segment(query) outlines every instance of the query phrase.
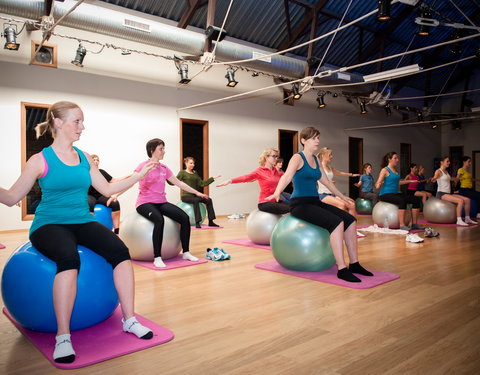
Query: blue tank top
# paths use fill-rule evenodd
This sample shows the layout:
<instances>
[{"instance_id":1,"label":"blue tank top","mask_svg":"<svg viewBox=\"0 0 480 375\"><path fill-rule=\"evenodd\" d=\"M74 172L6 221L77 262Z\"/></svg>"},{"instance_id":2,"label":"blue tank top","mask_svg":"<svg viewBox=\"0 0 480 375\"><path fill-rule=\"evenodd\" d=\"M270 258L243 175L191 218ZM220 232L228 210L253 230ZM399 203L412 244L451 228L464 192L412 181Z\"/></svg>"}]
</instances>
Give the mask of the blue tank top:
<instances>
[{"instance_id":1,"label":"blue tank top","mask_svg":"<svg viewBox=\"0 0 480 375\"><path fill-rule=\"evenodd\" d=\"M42 193L42 198L36 210L34 219L30 229L30 234L42 226L50 224L79 224L96 221L93 215L89 213L88 196L88 189L91 184L90 167L88 161L82 151L74 147L80 158L80 164L73 166L68 166L61 161L51 146L41 150L46 162L46 173L41 177L38 180Z\"/></svg>"},{"instance_id":2,"label":"blue tank top","mask_svg":"<svg viewBox=\"0 0 480 375\"><path fill-rule=\"evenodd\" d=\"M387 165L386 169L388 170L389 174L384 180L384 183L381 188L379 195L389 194L393 193L394 194L398 193L399 187L400 175L398 174L393 173L393 172Z\"/></svg>"},{"instance_id":3,"label":"blue tank top","mask_svg":"<svg viewBox=\"0 0 480 375\"><path fill-rule=\"evenodd\" d=\"M315 155L314 157L316 168L312 168L308 163L302 151L298 154L303 158L304 164L301 169L297 170L292 180L293 181L294 189L291 198L306 197L318 197L317 186L317 182L322 176L317 157Z\"/></svg>"}]
</instances>

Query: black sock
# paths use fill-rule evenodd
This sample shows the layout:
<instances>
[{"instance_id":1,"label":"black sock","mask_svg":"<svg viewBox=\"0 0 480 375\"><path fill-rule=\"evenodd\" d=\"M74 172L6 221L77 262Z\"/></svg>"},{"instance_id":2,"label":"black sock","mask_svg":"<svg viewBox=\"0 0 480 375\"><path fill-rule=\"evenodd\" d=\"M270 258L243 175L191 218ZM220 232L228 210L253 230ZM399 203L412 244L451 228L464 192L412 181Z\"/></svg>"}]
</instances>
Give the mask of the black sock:
<instances>
[{"instance_id":1,"label":"black sock","mask_svg":"<svg viewBox=\"0 0 480 375\"><path fill-rule=\"evenodd\" d=\"M208 226L213 227L218 227L220 226L215 223L214 222L212 219L211 222L210 220Z\"/></svg>"},{"instance_id":2,"label":"black sock","mask_svg":"<svg viewBox=\"0 0 480 375\"><path fill-rule=\"evenodd\" d=\"M198 221L195 225L196 228L201 228L201 225Z\"/></svg>"},{"instance_id":3,"label":"black sock","mask_svg":"<svg viewBox=\"0 0 480 375\"><path fill-rule=\"evenodd\" d=\"M360 274L366 276L373 276L373 273L372 273L361 266L358 261L357 262L349 265L349 268L350 272Z\"/></svg>"},{"instance_id":4,"label":"black sock","mask_svg":"<svg viewBox=\"0 0 480 375\"><path fill-rule=\"evenodd\" d=\"M114 228L114 232L115 234L119 234L119 228Z\"/></svg>"},{"instance_id":5,"label":"black sock","mask_svg":"<svg viewBox=\"0 0 480 375\"><path fill-rule=\"evenodd\" d=\"M346 266L345 268L341 269L338 270L337 275L338 278L344 280L348 282L361 282L361 280L354 275L349 270Z\"/></svg>"}]
</instances>

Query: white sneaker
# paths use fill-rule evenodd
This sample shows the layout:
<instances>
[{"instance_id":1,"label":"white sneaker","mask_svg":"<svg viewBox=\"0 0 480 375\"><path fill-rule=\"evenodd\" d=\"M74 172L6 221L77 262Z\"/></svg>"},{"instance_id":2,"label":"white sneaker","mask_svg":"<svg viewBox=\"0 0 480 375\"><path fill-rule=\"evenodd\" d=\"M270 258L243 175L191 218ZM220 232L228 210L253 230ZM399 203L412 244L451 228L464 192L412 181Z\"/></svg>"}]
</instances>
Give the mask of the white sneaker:
<instances>
[{"instance_id":1,"label":"white sneaker","mask_svg":"<svg viewBox=\"0 0 480 375\"><path fill-rule=\"evenodd\" d=\"M415 243L419 243L424 241L424 239L420 237L416 234L408 234L406 237L406 241L409 242Z\"/></svg>"},{"instance_id":2,"label":"white sneaker","mask_svg":"<svg viewBox=\"0 0 480 375\"><path fill-rule=\"evenodd\" d=\"M457 219L456 225L463 226L468 226L467 222L466 224L462 219Z\"/></svg>"},{"instance_id":3,"label":"white sneaker","mask_svg":"<svg viewBox=\"0 0 480 375\"><path fill-rule=\"evenodd\" d=\"M362 233L361 234L358 230L356 233L357 237L364 238L362 237L366 237L366 235Z\"/></svg>"},{"instance_id":4,"label":"white sneaker","mask_svg":"<svg viewBox=\"0 0 480 375\"><path fill-rule=\"evenodd\" d=\"M472 224L477 225L478 223L470 218L471 217L465 218L465 223L470 224Z\"/></svg>"},{"instance_id":5,"label":"white sneaker","mask_svg":"<svg viewBox=\"0 0 480 375\"><path fill-rule=\"evenodd\" d=\"M234 214L227 216L228 219L238 219L240 218L239 214L234 213Z\"/></svg>"}]
</instances>

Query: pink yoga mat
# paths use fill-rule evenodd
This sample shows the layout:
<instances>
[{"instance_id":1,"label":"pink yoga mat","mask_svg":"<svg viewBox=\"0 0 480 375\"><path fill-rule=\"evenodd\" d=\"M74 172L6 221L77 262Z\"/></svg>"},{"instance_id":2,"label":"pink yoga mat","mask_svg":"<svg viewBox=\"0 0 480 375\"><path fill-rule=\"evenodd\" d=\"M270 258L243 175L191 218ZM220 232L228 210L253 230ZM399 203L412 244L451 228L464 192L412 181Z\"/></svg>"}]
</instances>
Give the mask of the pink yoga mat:
<instances>
[{"instance_id":1,"label":"pink yoga mat","mask_svg":"<svg viewBox=\"0 0 480 375\"><path fill-rule=\"evenodd\" d=\"M199 258L199 260L194 262L192 261L182 259L182 254L172 259L164 260L164 262L167 267L163 268L157 268L153 266L153 261L146 261L132 260L132 263L143 267L158 271L164 271L182 267L194 266L197 265L207 263L208 261L204 259Z\"/></svg>"},{"instance_id":2,"label":"pink yoga mat","mask_svg":"<svg viewBox=\"0 0 480 375\"><path fill-rule=\"evenodd\" d=\"M356 289L368 289L388 282L399 278L400 276L395 274L379 271L370 271L375 275L370 277L356 274L354 275L363 281L359 283L351 283L337 278L337 268L334 266L324 271L312 272L304 272L287 270L275 261L273 261L257 264L256 263L255 268L280 273L312 280Z\"/></svg>"},{"instance_id":3,"label":"pink yoga mat","mask_svg":"<svg viewBox=\"0 0 480 375\"><path fill-rule=\"evenodd\" d=\"M5 247L6 246L0 243L0 249L4 249Z\"/></svg>"},{"instance_id":4,"label":"pink yoga mat","mask_svg":"<svg viewBox=\"0 0 480 375\"><path fill-rule=\"evenodd\" d=\"M191 229L194 230L200 230L217 229L222 229L224 228L220 226L218 227L214 227L206 225L203 225L202 223L201 228L196 228L195 226L191 226Z\"/></svg>"},{"instance_id":5,"label":"pink yoga mat","mask_svg":"<svg viewBox=\"0 0 480 375\"><path fill-rule=\"evenodd\" d=\"M238 238L240 239L225 240L221 242L226 243L237 245L257 248L265 250L271 250L271 247L268 245L263 245L257 244L251 241L250 239L246 238Z\"/></svg>"},{"instance_id":6,"label":"pink yoga mat","mask_svg":"<svg viewBox=\"0 0 480 375\"><path fill-rule=\"evenodd\" d=\"M433 223L428 221L424 219L420 219L422 220L418 220L418 223L424 225L442 226L451 227L455 227L468 228L465 226L457 225L456 223L448 224ZM468 227L470 227L478 226L478 223L477 225L473 224L470 224Z\"/></svg>"},{"instance_id":7,"label":"pink yoga mat","mask_svg":"<svg viewBox=\"0 0 480 375\"><path fill-rule=\"evenodd\" d=\"M123 332L121 323L122 315L120 307L117 307L113 314L106 320L92 327L72 332L71 336L76 355L75 362L68 364L57 363L52 359L55 342L55 333L43 333L30 330L19 325L4 307L3 312L23 335L56 367L62 369L71 369L80 368L120 356L162 344L175 338L173 332L139 315L136 315L138 321L152 330L154 334L153 338L149 340L138 339L135 335Z\"/></svg>"}]
</instances>

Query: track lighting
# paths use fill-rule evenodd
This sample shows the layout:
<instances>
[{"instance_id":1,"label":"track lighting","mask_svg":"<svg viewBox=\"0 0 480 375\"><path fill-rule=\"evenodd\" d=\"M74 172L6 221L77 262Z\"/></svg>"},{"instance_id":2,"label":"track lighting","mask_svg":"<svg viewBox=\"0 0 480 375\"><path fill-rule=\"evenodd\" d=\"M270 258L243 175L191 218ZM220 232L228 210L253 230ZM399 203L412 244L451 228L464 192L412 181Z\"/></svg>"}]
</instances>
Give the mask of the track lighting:
<instances>
[{"instance_id":1,"label":"track lighting","mask_svg":"<svg viewBox=\"0 0 480 375\"><path fill-rule=\"evenodd\" d=\"M325 93L322 93L317 96L316 100L318 103L318 108L322 108L326 107L325 100L324 102Z\"/></svg>"},{"instance_id":2,"label":"track lighting","mask_svg":"<svg viewBox=\"0 0 480 375\"><path fill-rule=\"evenodd\" d=\"M225 77L228 80L227 87L235 87L238 83L235 79L234 74L235 76L235 71L232 69L228 69L226 74Z\"/></svg>"},{"instance_id":3,"label":"track lighting","mask_svg":"<svg viewBox=\"0 0 480 375\"><path fill-rule=\"evenodd\" d=\"M6 41L5 46L4 44L4 49L13 50L18 50L20 45L20 44L16 42L16 38L17 34L16 31L16 24L14 29L13 25L9 24L4 30L3 36L5 37Z\"/></svg>"},{"instance_id":4,"label":"track lighting","mask_svg":"<svg viewBox=\"0 0 480 375\"><path fill-rule=\"evenodd\" d=\"M389 0L378 0L378 7L377 20L382 21L390 20L390 11L391 1Z\"/></svg>"},{"instance_id":5,"label":"track lighting","mask_svg":"<svg viewBox=\"0 0 480 375\"><path fill-rule=\"evenodd\" d=\"M432 122L431 124L431 128L434 129L438 128L438 124L436 122Z\"/></svg>"},{"instance_id":6,"label":"track lighting","mask_svg":"<svg viewBox=\"0 0 480 375\"><path fill-rule=\"evenodd\" d=\"M430 26L428 26L424 24L420 24L417 33L417 35L422 36L426 36L430 35ZM426 19L430 19L432 15L430 11L426 8L423 8L421 11L421 18Z\"/></svg>"},{"instance_id":7,"label":"track lighting","mask_svg":"<svg viewBox=\"0 0 480 375\"><path fill-rule=\"evenodd\" d=\"M87 52L85 48L80 43L76 51L76 54L74 60L71 61L72 64L77 66L79 67L83 67L83 61Z\"/></svg>"},{"instance_id":8,"label":"track lighting","mask_svg":"<svg viewBox=\"0 0 480 375\"><path fill-rule=\"evenodd\" d=\"M416 111L417 121L422 122L424 121L423 115L421 111L417 111L417 113Z\"/></svg>"},{"instance_id":9,"label":"track lighting","mask_svg":"<svg viewBox=\"0 0 480 375\"><path fill-rule=\"evenodd\" d=\"M361 114L365 114L368 113L367 108L366 110L366 105L365 101L361 101L360 104L360 112Z\"/></svg>"},{"instance_id":10,"label":"track lighting","mask_svg":"<svg viewBox=\"0 0 480 375\"><path fill-rule=\"evenodd\" d=\"M459 55L462 54L463 50L462 51L462 46L461 42L458 42L457 40L457 42L450 45L449 51L450 53ZM454 31L451 37L452 40L456 40L462 37L462 35L461 31L457 29L457 30Z\"/></svg>"},{"instance_id":11,"label":"track lighting","mask_svg":"<svg viewBox=\"0 0 480 375\"><path fill-rule=\"evenodd\" d=\"M387 116L391 116L392 115L392 111L390 102L387 102L385 105L385 111L387 115Z\"/></svg>"},{"instance_id":12,"label":"track lighting","mask_svg":"<svg viewBox=\"0 0 480 375\"><path fill-rule=\"evenodd\" d=\"M181 77L180 81L178 82L181 84L187 84L191 81L190 80L188 77L188 64L184 62L180 62L179 64L178 73Z\"/></svg>"},{"instance_id":13,"label":"track lighting","mask_svg":"<svg viewBox=\"0 0 480 375\"><path fill-rule=\"evenodd\" d=\"M299 91L298 85L297 84L293 84L292 87L292 91L293 99L298 100L302 97L302 95Z\"/></svg>"}]
</instances>

